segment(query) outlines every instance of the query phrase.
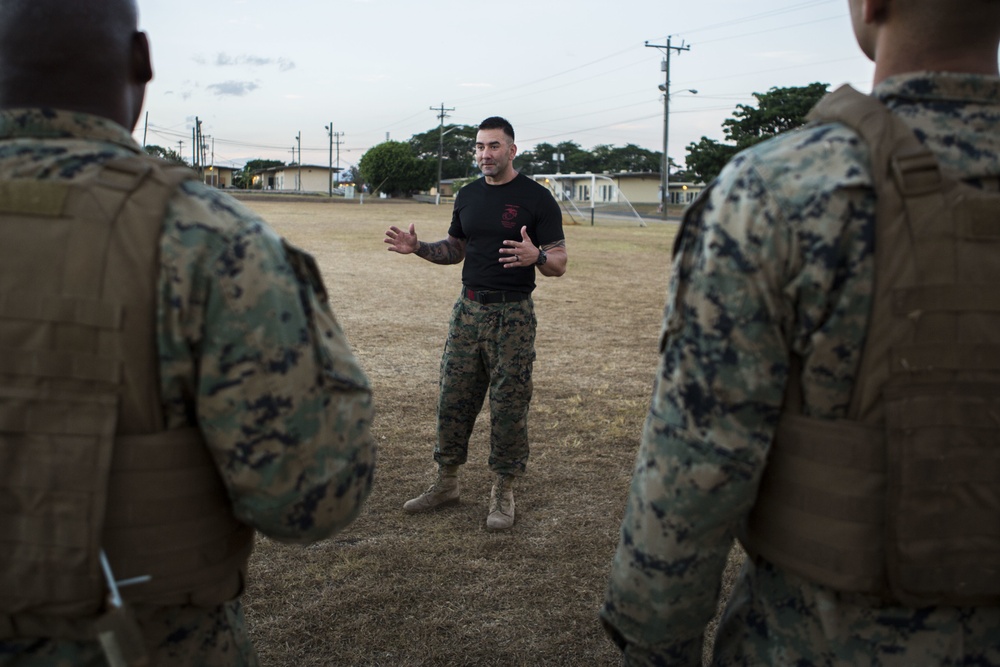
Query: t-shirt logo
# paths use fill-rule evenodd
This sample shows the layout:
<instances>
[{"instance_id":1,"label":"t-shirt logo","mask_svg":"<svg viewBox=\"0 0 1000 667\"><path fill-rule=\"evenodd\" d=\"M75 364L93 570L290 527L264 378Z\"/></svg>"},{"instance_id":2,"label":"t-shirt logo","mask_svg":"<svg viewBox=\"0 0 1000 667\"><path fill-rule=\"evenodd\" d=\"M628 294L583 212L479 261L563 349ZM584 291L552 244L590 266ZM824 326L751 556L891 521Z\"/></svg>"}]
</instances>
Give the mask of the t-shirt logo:
<instances>
[{"instance_id":1,"label":"t-shirt logo","mask_svg":"<svg viewBox=\"0 0 1000 667\"><path fill-rule=\"evenodd\" d=\"M502 215L502 224L505 228L510 229L515 227L520 207L517 205L507 204Z\"/></svg>"}]
</instances>

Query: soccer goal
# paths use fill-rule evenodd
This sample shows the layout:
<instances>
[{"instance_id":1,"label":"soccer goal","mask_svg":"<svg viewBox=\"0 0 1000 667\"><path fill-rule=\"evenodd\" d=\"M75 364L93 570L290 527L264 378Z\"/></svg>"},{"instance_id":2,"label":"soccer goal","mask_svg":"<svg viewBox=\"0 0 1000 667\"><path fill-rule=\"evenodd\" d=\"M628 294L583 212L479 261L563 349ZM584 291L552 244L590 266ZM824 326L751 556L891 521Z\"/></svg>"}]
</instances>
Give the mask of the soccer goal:
<instances>
[{"instance_id":1,"label":"soccer goal","mask_svg":"<svg viewBox=\"0 0 1000 667\"><path fill-rule=\"evenodd\" d=\"M646 223L619 187L617 182L608 175L588 173L584 174L551 174L535 175L534 179L549 188L567 216L576 224L617 223L637 224L646 227Z\"/></svg>"}]
</instances>

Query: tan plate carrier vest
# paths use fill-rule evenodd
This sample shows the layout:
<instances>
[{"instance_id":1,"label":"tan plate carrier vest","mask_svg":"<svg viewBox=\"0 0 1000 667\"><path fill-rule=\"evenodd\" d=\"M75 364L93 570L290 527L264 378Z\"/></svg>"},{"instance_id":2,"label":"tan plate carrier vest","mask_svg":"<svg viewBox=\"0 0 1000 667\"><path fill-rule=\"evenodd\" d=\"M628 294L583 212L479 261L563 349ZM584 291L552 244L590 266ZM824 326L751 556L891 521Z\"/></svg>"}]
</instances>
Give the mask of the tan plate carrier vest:
<instances>
[{"instance_id":1,"label":"tan plate carrier vest","mask_svg":"<svg viewBox=\"0 0 1000 667\"><path fill-rule=\"evenodd\" d=\"M904 605L1000 605L1000 196L968 185L943 172L935 156L921 144L911 129L878 101L845 86L824 98L809 115L816 122L838 121L857 131L869 147L877 202L874 293L871 319L847 419L830 422L801 415L801 381L794 364L786 402L757 497L742 540L748 551L807 579L841 591L867 593Z\"/></svg>"},{"instance_id":2,"label":"tan plate carrier vest","mask_svg":"<svg viewBox=\"0 0 1000 667\"><path fill-rule=\"evenodd\" d=\"M234 518L225 488L200 433L194 428L165 431L160 401L156 324L159 246L166 203L182 181L193 176L189 170L137 156L86 167L71 181L29 179L0 181L0 542L0 639L26 637L90 638L90 624L103 609L108 590L99 565L99 550L105 550L117 580L149 575L150 582L121 588L127 602L157 606L181 604L212 606L240 595L254 532Z\"/></svg>"}]
</instances>

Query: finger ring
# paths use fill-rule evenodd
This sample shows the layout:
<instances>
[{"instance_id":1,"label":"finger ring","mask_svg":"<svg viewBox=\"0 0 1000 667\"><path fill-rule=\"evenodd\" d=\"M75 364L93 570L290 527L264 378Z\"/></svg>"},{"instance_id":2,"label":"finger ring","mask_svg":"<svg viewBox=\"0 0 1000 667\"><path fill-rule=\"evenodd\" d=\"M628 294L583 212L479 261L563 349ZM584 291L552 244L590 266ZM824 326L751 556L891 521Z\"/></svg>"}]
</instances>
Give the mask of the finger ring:
<instances>
[{"instance_id":1,"label":"finger ring","mask_svg":"<svg viewBox=\"0 0 1000 667\"><path fill-rule=\"evenodd\" d=\"M516 253L514 256L515 257L515 261L519 261L519 257Z\"/></svg>"}]
</instances>

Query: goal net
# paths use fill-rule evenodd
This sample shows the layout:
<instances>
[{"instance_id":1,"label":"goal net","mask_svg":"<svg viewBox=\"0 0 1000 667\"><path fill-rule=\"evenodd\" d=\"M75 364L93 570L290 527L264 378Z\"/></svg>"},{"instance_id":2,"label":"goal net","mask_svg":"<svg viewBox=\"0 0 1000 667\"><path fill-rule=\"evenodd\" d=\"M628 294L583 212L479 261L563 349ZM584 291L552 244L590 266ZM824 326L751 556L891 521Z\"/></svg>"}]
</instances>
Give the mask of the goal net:
<instances>
[{"instance_id":1,"label":"goal net","mask_svg":"<svg viewBox=\"0 0 1000 667\"><path fill-rule=\"evenodd\" d=\"M549 188L564 211L564 216L576 224L637 224L644 227L646 223L613 179L604 174L545 174L533 176L535 180Z\"/></svg>"}]
</instances>

